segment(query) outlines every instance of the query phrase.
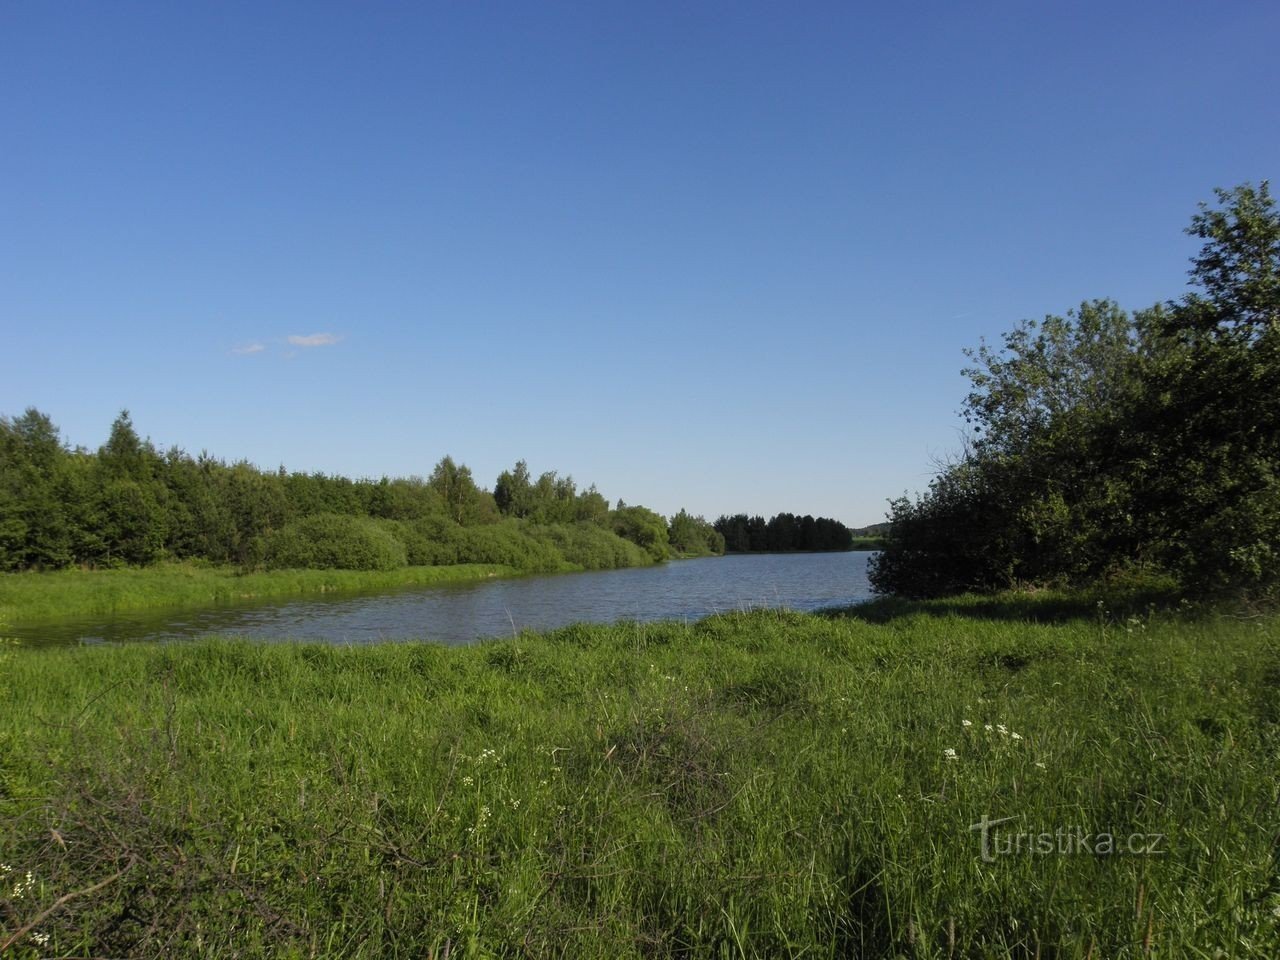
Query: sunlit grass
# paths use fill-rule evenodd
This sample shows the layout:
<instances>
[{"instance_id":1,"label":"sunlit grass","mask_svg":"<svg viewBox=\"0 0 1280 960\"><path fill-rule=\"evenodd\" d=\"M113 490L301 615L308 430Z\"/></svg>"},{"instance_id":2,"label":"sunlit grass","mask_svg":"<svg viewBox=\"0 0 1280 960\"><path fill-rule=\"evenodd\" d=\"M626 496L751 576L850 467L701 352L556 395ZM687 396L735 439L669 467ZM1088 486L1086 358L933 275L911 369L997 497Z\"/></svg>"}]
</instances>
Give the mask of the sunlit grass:
<instances>
[{"instance_id":1,"label":"sunlit grass","mask_svg":"<svg viewBox=\"0 0 1280 960\"><path fill-rule=\"evenodd\" d=\"M494 564L466 564L406 567L383 571L317 570L283 570L243 573L234 568L191 563L171 563L111 570L78 570L0 574L0 619L16 623L109 614L131 610L173 607L191 607L258 598L379 589L400 586L428 585L516 574L512 568Z\"/></svg>"},{"instance_id":2,"label":"sunlit grass","mask_svg":"<svg viewBox=\"0 0 1280 960\"><path fill-rule=\"evenodd\" d=\"M961 602L858 615L732 614L690 624L579 626L459 649L412 643L363 648L235 643L18 651L0 689L0 754L5 781L0 860L33 883L22 898L0 897L0 943L63 896L111 881L60 906L17 941L42 955L196 955L376 957L1108 957L1280 956L1280 888L1273 845L1280 827L1280 634L1271 620L1182 619L1101 612L1055 623L1023 624ZM1159 854L1012 853L984 863L974 822L1009 817L999 837L1064 829L1159 837Z\"/></svg>"}]
</instances>

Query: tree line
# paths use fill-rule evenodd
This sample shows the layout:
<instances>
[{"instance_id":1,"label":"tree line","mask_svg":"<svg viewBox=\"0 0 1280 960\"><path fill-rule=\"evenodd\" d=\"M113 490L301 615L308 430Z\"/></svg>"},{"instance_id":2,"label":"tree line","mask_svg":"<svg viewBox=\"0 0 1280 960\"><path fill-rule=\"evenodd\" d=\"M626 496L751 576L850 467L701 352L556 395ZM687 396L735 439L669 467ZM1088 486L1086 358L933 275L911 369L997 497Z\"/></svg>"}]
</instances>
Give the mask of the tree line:
<instances>
[{"instance_id":1,"label":"tree line","mask_svg":"<svg viewBox=\"0 0 1280 960\"><path fill-rule=\"evenodd\" d=\"M249 567L332 567L386 569L401 565L472 562L501 563L527 570L594 569L660 561L672 555L723 553L723 541L706 520L681 512L670 521L644 506L611 505L594 486L579 490L573 479L550 471L532 479L524 460L499 476L492 492L478 485L468 467L445 456L427 477L358 479L315 473L264 471L245 461L229 463L204 453L193 457L176 446L163 451L139 436L126 410L114 420L107 440L97 451L65 445L51 418L32 407L18 417L0 417L0 571L151 564L163 560L198 560Z\"/></svg>"},{"instance_id":2,"label":"tree line","mask_svg":"<svg viewBox=\"0 0 1280 960\"><path fill-rule=\"evenodd\" d=\"M799 516L789 513L779 513L767 521L761 516L750 516L742 514L720 516L714 523L714 528L723 538L726 552L761 552L840 551L853 549L854 539L852 530L837 520L809 515Z\"/></svg>"},{"instance_id":3,"label":"tree line","mask_svg":"<svg viewBox=\"0 0 1280 960\"><path fill-rule=\"evenodd\" d=\"M892 501L886 544L873 563L872 582L880 591L922 596L1032 584L1073 583L1137 571L1175 578L1189 592L1275 599L1280 578L1280 219L1267 182L1217 191L1216 205L1202 204L1186 232L1204 242L1190 269L1191 292L1133 313L1106 299L1089 301L1065 315L1024 322L1005 335L999 350L985 343L968 352L971 388L962 410L973 431L963 450L940 471L923 495Z\"/></svg>"}]
</instances>

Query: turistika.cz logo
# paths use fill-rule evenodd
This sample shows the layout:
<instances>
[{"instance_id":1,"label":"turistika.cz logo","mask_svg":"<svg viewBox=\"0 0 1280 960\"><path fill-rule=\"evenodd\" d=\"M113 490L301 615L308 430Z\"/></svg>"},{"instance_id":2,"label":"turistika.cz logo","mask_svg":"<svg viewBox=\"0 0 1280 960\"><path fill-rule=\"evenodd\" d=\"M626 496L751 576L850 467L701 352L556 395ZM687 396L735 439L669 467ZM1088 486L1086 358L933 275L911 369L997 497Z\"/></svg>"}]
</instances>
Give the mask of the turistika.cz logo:
<instances>
[{"instance_id":1,"label":"turistika.cz logo","mask_svg":"<svg viewBox=\"0 0 1280 960\"><path fill-rule=\"evenodd\" d=\"M969 831L979 833L981 859L989 864L1004 856L1040 856L1063 855L1114 856L1158 856L1164 853L1165 835L1160 833L1091 831L1079 826L1062 826L1050 830L1032 831L999 828L1020 818L1014 817L991 819L985 814L981 820L969 826Z\"/></svg>"}]
</instances>

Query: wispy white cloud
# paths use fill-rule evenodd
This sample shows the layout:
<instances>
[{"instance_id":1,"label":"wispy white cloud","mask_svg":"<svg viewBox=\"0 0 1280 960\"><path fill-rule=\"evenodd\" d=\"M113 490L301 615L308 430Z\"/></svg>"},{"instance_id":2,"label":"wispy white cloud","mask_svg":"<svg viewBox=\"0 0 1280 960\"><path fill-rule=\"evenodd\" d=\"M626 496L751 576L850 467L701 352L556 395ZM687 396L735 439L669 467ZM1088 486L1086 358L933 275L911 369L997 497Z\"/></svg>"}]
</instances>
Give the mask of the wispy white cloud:
<instances>
[{"instance_id":1,"label":"wispy white cloud","mask_svg":"<svg viewBox=\"0 0 1280 960\"><path fill-rule=\"evenodd\" d=\"M308 335L289 335L287 341L292 345L306 348L332 345L338 343L341 337L332 333L325 332Z\"/></svg>"},{"instance_id":2,"label":"wispy white cloud","mask_svg":"<svg viewBox=\"0 0 1280 960\"><path fill-rule=\"evenodd\" d=\"M234 347L231 352L237 355L253 355L264 351L266 347L262 342L254 342L245 345Z\"/></svg>"}]
</instances>

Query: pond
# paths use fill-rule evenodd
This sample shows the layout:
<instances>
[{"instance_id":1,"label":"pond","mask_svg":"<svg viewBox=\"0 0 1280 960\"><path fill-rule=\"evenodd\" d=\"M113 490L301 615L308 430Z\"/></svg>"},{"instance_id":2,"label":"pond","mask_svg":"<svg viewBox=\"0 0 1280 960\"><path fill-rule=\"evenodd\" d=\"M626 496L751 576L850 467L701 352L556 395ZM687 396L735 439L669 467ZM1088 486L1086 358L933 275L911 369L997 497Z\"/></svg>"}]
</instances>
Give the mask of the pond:
<instances>
[{"instance_id":1,"label":"pond","mask_svg":"<svg viewBox=\"0 0 1280 960\"><path fill-rule=\"evenodd\" d=\"M864 601L873 596L866 576L870 552L742 555L675 561L652 567L495 580L358 595L324 596L220 605L196 610L130 612L111 617L59 622L24 630L22 640L33 643L119 642L184 640L214 635L271 641L288 639L353 644L413 639L459 644L527 629L549 629L577 622L608 623L625 620L696 619L715 613L762 607L778 607L807 611Z\"/></svg>"}]
</instances>

